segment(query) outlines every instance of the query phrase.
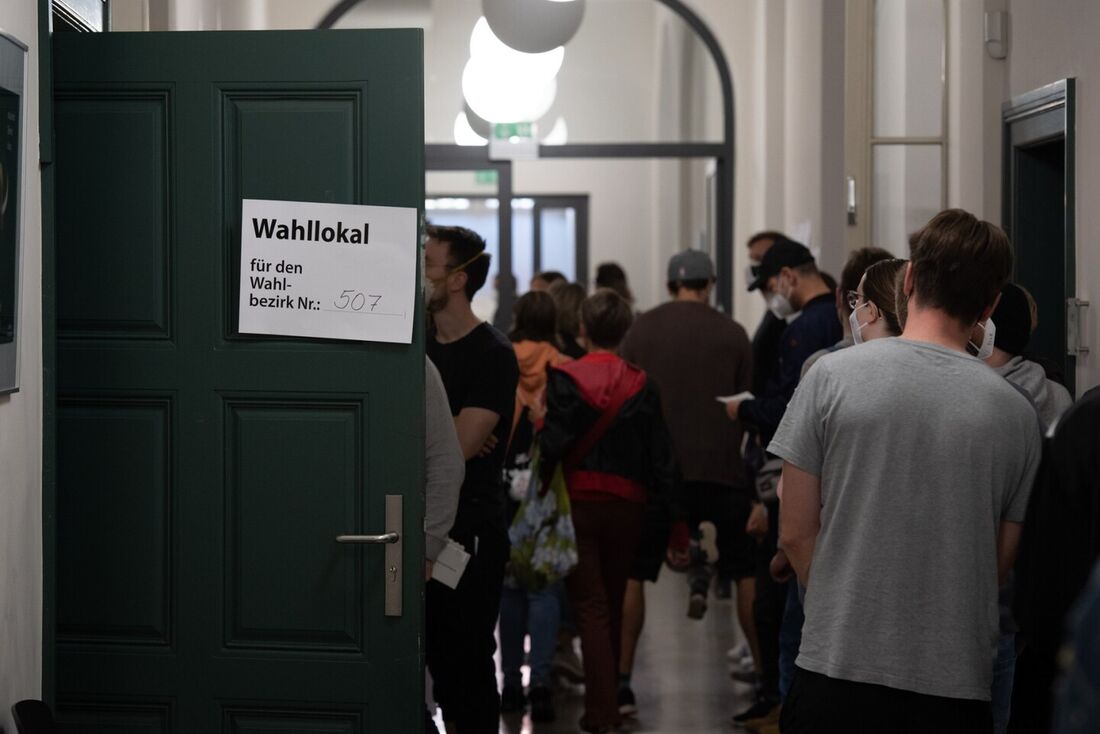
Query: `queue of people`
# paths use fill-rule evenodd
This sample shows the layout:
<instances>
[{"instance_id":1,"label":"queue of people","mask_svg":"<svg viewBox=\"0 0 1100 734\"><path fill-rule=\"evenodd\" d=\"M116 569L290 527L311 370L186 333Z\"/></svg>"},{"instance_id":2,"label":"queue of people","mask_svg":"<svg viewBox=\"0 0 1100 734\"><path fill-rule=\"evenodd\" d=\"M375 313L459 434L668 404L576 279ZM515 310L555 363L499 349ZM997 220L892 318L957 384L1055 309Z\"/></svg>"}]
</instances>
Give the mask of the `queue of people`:
<instances>
[{"instance_id":1,"label":"queue of people","mask_svg":"<svg viewBox=\"0 0 1100 734\"><path fill-rule=\"evenodd\" d=\"M1001 229L960 210L947 210L910 236L908 260L874 247L851 252L838 283L820 269L810 249L776 231L750 237L747 288L760 292L769 309L753 335L711 305L715 268L705 252L681 251L668 262L668 303L638 315L621 266L601 264L594 293L554 272L538 273L517 303L508 336L475 318L469 303L490 272L484 239L461 227L428 227L425 255L429 372L442 378L464 467L449 537L471 556L457 588L428 582L426 660L448 732L497 732L500 714L528 710L536 723L555 720L556 671L584 681L583 732L618 733L640 715L631 677L645 618L646 587L664 568L685 572L685 618L703 619L711 595L733 597L744 646L728 651L732 678L753 684L752 704L731 714L731 725L757 733L860 731L965 732L1048 731L1056 709L1052 699L1065 617L1099 554L1096 473L1075 472L1073 502L1091 518L1065 518L1069 454L1054 447L1081 442L1075 431L1100 397L1086 396L1080 405L1027 350L1037 317L1029 293L1012 282L1012 247ZM1069 574L1053 578L1042 571L1055 542L1088 548ZM429 559L440 551L442 519L432 514L432 454L429 450ZM498 620L503 686L498 693L495 657ZM1082 535L1053 540L1060 519ZM526 691L520 669L526 659L531 671Z\"/></svg>"}]
</instances>

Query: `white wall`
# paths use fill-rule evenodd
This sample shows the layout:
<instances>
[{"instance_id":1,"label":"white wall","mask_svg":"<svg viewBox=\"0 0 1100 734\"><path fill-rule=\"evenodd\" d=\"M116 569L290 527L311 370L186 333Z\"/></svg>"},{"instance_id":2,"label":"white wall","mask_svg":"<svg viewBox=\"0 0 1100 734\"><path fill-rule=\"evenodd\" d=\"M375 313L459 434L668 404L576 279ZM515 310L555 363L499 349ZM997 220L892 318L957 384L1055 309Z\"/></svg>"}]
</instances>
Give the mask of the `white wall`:
<instances>
[{"instance_id":1,"label":"white wall","mask_svg":"<svg viewBox=\"0 0 1100 734\"><path fill-rule=\"evenodd\" d=\"M1003 100L1007 62L991 58L986 51L983 40L985 10L1003 10L1005 0L986 0L985 4L968 0L949 0L948 23L948 206L963 208L986 220L999 223L1001 219L1000 185L1001 151L1000 105Z\"/></svg>"},{"instance_id":2,"label":"white wall","mask_svg":"<svg viewBox=\"0 0 1100 734\"><path fill-rule=\"evenodd\" d=\"M733 260L734 316L751 332L763 313L763 302L757 295L746 292L742 274L748 265L747 250L743 244L752 233L767 228L782 227L782 189L783 173L773 154L782 152L782 107L771 102L782 97L781 90L774 90L775 79L767 62L783 47L781 24L768 23L774 8L785 4L783 0L688 0L687 4L706 22L722 47L732 74L735 102L735 201L718 202L718 206L734 206L734 256ZM768 95L768 88L778 92Z\"/></svg>"},{"instance_id":3,"label":"white wall","mask_svg":"<svg viewBox=\"0 0 1100 734\"><path fill-rule=\"evenodd\" d=\"M15 730L9 714L12 703L25 698L41 697L42 606L41 464L42 422L41 294L41 197L38 158L38 33L36 0L6 0L0 7L0 29L29 45L26 131L26 144L22 161L23 205L20 214L24 236L19 328L20 352L20 392L0 398L0 727L11 734Z\"/></svg>"},{"instance_id":4,"label":"white wall","mask_svg":"<svg viewBox=\"0 0 1100 734\"><path fill-rule=\"evenodd\" d=\"M706 21L723 47L733 76L736 110L735 139L736 147L734 247L734 316L751 331L764 313L764 301L755 293L746 292L743 273L749 262L744 242L756 231L768 229L792 230L809 221L813 246L819 250L822 267L838 271L844 260L843 177L843 46L843 0L689 0L688 4Z\"/></svg>"},{"instance_id":5,"label":"white wall","mask_svg":"<svg viewBox=\"0 0 1100 734\"><path fill-rule=\"evenodd\" d=\"M1100 28L1100 4L1092 0L1007 0L1010 17L1010 40L1005 98L1010 98L1064 78L1077 77L1076 152L1076 190L1077 296L1092 303L1085 319L1085 344L1093 348L1090 354L1078 359L1078 394L1100 383L1100 236L1100 207L1095 206L1100 197L1100 45L1095 34Z\"/></svg>"},{"instance_id":6,"label":"white wall","mask_svg":"<svg viewBox=\"0 0 1100 734\"><path fill-rule=\"evenodd\" d=\"M950 103L949 204L970 210L991 221L1001 222L1001 104L1013 97L1067 77L1077 78L1076 243L1078 297L1093 303L1084 320L1085 342L1094 352L1078 359L1078 395L1100 383L1100 287L1100 209L1092 205L1100 194L1100 94L1100 47L1093 34L1100 25L1100 4L1087 0L986 0L982 3L965 0L950 0L949 53ZM985 51L982 26L984 11L1008 10L1010 35L1007 60L993 60Z\"/></svg>"}]
</instances>

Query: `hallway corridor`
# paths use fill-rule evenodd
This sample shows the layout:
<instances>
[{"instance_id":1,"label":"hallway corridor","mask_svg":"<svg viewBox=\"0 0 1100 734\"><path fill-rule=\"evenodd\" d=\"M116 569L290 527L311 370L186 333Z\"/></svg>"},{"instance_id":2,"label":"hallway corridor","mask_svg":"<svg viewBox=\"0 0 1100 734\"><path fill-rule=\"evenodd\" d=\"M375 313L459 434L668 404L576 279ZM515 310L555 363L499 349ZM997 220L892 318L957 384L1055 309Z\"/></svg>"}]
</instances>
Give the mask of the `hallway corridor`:
<instances>
[{"instance_id":1,"label":"hallway corridor","mask_svg":"<svg viewBox=\"0 0 1100 734\"><path fill-rule=\"evenodd\" d=\"M725 734L739 730L732 727L729 717L751 704L751 687L730 680L726 651L742 638L736 624L733 600L717 601L711 595L706 616L697 622L687 618L688 589L685 576L671 572L665 567L657 584L647 584L647 620L639 646L632 683L639 709L638 718L628 727L629 731L666 734ZM551 724L532 724L528 715L511 714L502 717L501 734L572 734L578 731L577 723L583 711L583 700L580 690L559 689L556 695L557 721Z\"/></svg>"}]
</instances>

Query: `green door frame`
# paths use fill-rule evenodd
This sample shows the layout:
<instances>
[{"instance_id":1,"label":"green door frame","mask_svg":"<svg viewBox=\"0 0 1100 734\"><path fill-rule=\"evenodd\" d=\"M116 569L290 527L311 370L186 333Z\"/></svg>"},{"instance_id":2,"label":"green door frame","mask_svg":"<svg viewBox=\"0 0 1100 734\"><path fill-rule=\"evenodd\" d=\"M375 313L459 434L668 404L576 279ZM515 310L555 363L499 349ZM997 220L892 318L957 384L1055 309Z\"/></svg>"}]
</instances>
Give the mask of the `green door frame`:
<instances>
[{"instance_id":1,"label":"green door frame","mask_svg":"<svg viewBox=\"0 0 1100 734\"><path fill-rule=\"evenodd\" d=\"M1069 77L1016 97L1002 104L1002 224L1010 238L1016 237L1019 226L1016 193L1017 170L1016 151L1045 142L1064 140L1064 200L1062 249L1064 258L1063 289L1067 302L1061 304L1067 317L1073 311L1079 312L1082 304L1076 297L1076 213L1075 172L1076 150L1076 79ZM1067 335L1072 327L1068 326L1061 337L1066 348L1061 356L1066 384L1072 394L1076 396L1076 375L1077 353L1072 351L1074 344Z\"/></svg>"},{"instance_id":2,"label":"green door frame","mask_svg":"<svg viewBox=\"0 0 1100 734\"><path fill-rule=\"evenodd\" d=\"M42 209L41 268L42 348L42 495L42 607L41 698L56 709L58 670L55 652L57 639L57 572L58 550L57 509L58 365L57 332L57 276L56 177L55 156L53 34L51 19L55 10L53 0L38 0L39 160Z\"/></svg>"},{"instance_id":3,"label":"green door frame","mask_svg":"<svg viewBox=\"0 0 1100 734\"><path fill-rule=\"evenodd\" d=\"M39 126L41 192L42 200L42 234L41 255L43 391L42 430L42 476L43 584L42 623L42 699L52 705L56 699L56 676L54 655L56 632L56 400L56 313L55 184L53 133L53 83L51 21L52 0L38 0Z\"/></svg>"}]
</instances>

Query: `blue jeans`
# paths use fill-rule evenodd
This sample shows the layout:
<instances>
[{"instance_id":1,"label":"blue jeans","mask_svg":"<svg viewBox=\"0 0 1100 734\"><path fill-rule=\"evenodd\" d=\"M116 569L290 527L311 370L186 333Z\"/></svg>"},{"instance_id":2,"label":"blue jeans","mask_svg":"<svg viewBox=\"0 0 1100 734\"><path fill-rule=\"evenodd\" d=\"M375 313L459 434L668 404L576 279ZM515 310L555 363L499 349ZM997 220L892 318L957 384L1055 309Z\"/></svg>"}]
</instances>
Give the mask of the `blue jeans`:
<instances>
[{"instance_id":1,"label":"blue jeans","mask_svg":"<svg viewBox=\"0 0 1100 734\"><path fill-rule=\"evenodd\" d=\"M991 702L994 724L994 734L1005 734L1008 730L1010 715L1016 662L1015 633L1005 633L1000 636L997 655L994 667L994 676L991 691Z\"/></svg>"},{"instance_id":2,"label":"blue jeans","mask_svg":"<svg viewBox=\"0 0 1100 734\"><path fill-rule=\"evenodd\" d=\"M1073 642L1074 662L1060 683L1054 713L1055 725L1053 731L1057 734L1083 734L1100 730L1100 704L1095 693L1100 687L1100 566L1096 566L1089 584L1071 612L1070 633Z\"/></svg>"},{"instance_id":3,"label":"blue jeans","mask_svg":"<svg viewBox=\"0 0 1100 734\"><path fill-rule=\"evenodd\" d=\"M782 701L787 698L795 673L795 662L799 652L804 616L802 599L806 590L799 585L796 579L792 578L788 583L788 590L779 635L779 692Z\"/></svg>"},{"instance_id":4,"label":"blue jeans","mask_svg":"<svg viewBox=\"0 0 1100 734\"><path fill-rule=\"evenodd\" d=\"M524 638L529 634L531 639L530 654L531 686L551 686L551 665L556 646L561 613L562 583L557 583L542 591L530 592L520 588L505 588L502 595L500 617L501 663L505 687L522 688L522 675L521 670L524 660Z\"/></svg>"}]
</instances>

